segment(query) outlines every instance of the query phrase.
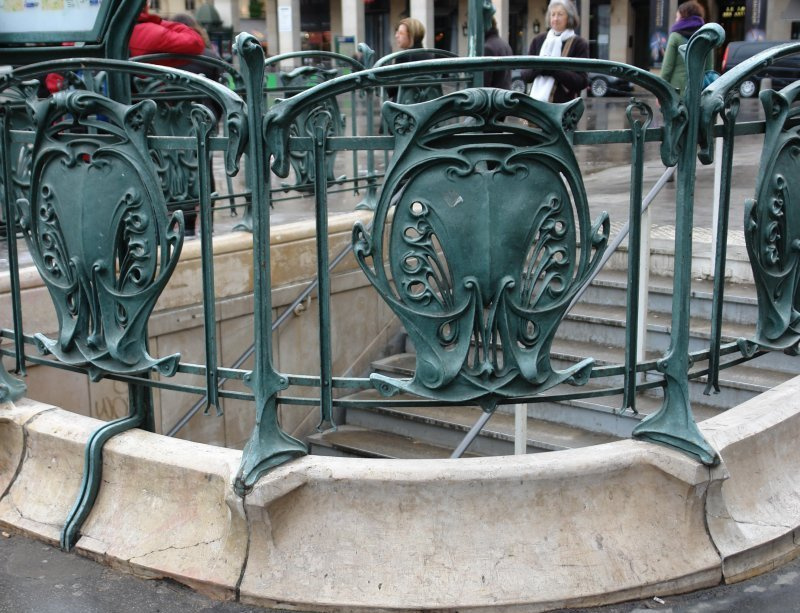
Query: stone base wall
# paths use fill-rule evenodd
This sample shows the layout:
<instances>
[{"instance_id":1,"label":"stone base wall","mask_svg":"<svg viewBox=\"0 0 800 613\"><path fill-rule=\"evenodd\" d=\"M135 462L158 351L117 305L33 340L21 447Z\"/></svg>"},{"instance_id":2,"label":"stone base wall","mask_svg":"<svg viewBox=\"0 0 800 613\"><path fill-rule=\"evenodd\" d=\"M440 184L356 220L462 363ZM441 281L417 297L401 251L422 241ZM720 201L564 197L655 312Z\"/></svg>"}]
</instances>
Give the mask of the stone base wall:
<instances>
[{"instance_id":1,"label":"stone base wall","mask_svg":"<svg viewBox=\"0 0 800 613\"><path fill-rule=\"evenodd\" d=\"M639 597L662 596L740 580L770 569L800 554L800 445L800 377L699 425L703 434L723 459L713 470L676 451L641 441L622 441L589 448L532 455L453 460L367 460L310 456L293 461L267 474L244 500L233 495L232 484L241 452L135 431L117 436L105 446L102 488L77 545L77 552L137 574L170 577L214 596L285 609L324 611L493 610L529 612L610 603ZM16 405L0 405L0 526L54 543L79 487L84 443L100 421L25 399Z\"/></svg>"},{"instance_id":2,"label":"stone base wall","mask_svg":"<svg viewBox=\"0 0 800 613\"><path fill-rule=\"evenodd\" d=\"M363 275L351 255L341 262L332 276L333 366L335 376L355 376L366 372L370 361L380 356L400 329L399 323ZM205 359L200 241L185 242L180 261L151 318L149 329L150 353L157 357L181 352L182 361L204 365ZM216 310L219 365L230 366L253 344L253 293L252 235L241 232L214 238L214 272L217 301ZM91 417L109 421L128 413L127 384L110 380L93 383L87 377L47 367L33 365L26 376L27 397ZM271 231L271 251L273 319L290 305L316 273L316 249L314 220L276 226ZM318 302L314 291L312 299L300 306L273 338L275 368L286 373L319 375ZM253 402L223 399L224 416L218 417L212 408L206 416L201 410L178 434L180 438L241 449L248 438L256 417ZM24 329L27 333L42 332L52 337L58 326L50 298L34 267L21 270ZM156 432L167 433L202 396L155 390L154 395ZM317 407L281 407L281 423L288 433L301 438L313 432L319 420ZM356 220L371 216L362 212L332 216L328 227L331 258L340 252L350 241L352 228ZM8 272L0 277L0 327L12 327ZM204 377L178 374L170 382L204 387ZM297 396L318 395L315 388L291 388L284 393ZM225 389L249 391L241 382L227 382ZM240 366L245 369L253 368L252 356ZM25 351L38 355L32 346Z\"/></svg>"}]
</instances>

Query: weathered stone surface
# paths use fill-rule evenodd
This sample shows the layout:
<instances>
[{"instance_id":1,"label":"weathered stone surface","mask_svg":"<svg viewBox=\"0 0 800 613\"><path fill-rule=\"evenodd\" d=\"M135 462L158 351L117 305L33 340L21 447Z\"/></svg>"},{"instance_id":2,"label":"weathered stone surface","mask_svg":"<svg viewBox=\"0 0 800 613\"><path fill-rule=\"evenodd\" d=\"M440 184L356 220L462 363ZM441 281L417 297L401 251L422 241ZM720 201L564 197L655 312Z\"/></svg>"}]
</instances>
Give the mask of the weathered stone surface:
<instances>
[{"instance_id":1,"label":"weathered stone surface","mask_svg":"<svg viewBox=\"0 0 800 613\"><path fill-rule=\"evenodd\" d=\"M24 398L16 403L8 403L0 404L0 500L4 496L16 477L22 461L25 448L24 425L42 412L50 410L52 408L37 402L32 402Z\"/></svg>"},{"instance_id":2,"label":"weathered stone surface","mask_svg":"<svg viewBox=\"0 0 800 613\"><path fill-rule=\"evenodd\" d=\"M438 461L393 461L308 457L285 466L263 479L246 499L251 526L250 556L241 587L243 601L316 609L336 606L373 609L504 606L525 604L587 604L613 600L623 592L630 596L706 586L720 580L719 559L704 528L704 495L708 472L679 453L644 443L629 441L587 449L529 456Z\"/></svg>"},{"instance_id":3,"label":"weathered stone surface","mask_svg":"<svg viewBox=\"0 0 800 613\"><path fill-rule=\"evenodd\" d=\"M800 378L796 378L701 424L701 429L712 445L719 451L730 477L716 484L709 493L708 508L708 524L710 533L723 558L723 568L726 581L733 582L761 573L800 554L800 461L800 402Z\"/></svg>"},{"instance_id":4,"label":"weathered stone surface","mask_svg":"<svg viewBox=\"0 0 800 613\"><path fill-rule=\"evenodd\" d=\"M77 547L79 552L138 574L170 577L223 599L239 595L244 602L320 611L438 609L540 611L567 606L586 606L700 588L762 572L796 555L800 514L797 440L800 430L799 378L702 424L703 433L722 456L722 465L711 470L676 451L644 442L626 441L577 450L523 456L454 460L402 461L307 457L280 467L261 480L243 502L232 494L231 482L241 456L238 452L131 430L106 445L102 487ZM98 421L28 402L0 407L0 484L9 483L0 502L0 523L54 541L81 481L83 445Z\"/></svg>"},{"instance_id":5,"label":"weathered stone surface","mask_svg":"<svg viewBox=\"0 0 800 613\"><path fill-rule=\"evenodd\" d=\"M231 483L240 462L240 452L168 438L134 429L107 442L104 451L103 481L94 509L81 530L82 536L76 547L82 553L140 574L168 576L218 598L232 598L247 554L247 527L241 500L233 494Z\"/></svg>"},{"instance_id":6,"label":"weathered stone surface","mask_svg":"<svg viewBox=\"0 0 800 613\"><path fill-rule=\"evenodd\" d=\"M101 422L58 409L43 411L25 423L25 456L19 472L5 495L0 501L0 522L54 544L58 543L60 532L78 493L82 476L84 446L92 432ZM37 403L30 401L32 410Z\"/></svg>"}]
</instances>

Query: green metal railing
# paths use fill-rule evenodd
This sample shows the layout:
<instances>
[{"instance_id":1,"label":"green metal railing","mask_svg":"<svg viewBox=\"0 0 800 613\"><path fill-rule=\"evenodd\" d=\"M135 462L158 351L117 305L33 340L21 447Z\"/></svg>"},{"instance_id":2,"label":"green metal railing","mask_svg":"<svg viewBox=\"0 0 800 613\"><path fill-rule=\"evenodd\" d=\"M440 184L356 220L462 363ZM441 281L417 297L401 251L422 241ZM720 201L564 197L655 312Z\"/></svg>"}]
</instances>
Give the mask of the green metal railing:
<instances>
[{"instance_id":1,"label":"green metal railing","mask_svg":"<svg viewBox=\"0 0 800 613\"><path fill-rule=\"evenodd\" d=\"M334 407L473 404L483 409L485 423L499 405L622 395L621 411L636 411L636 394L663 389L663 407L636 427L633 437L674 447L711 466L719 459L695 425L687 383L702 376L718 386L719 371L772 350L795 351L800 337L797 327L798 262L792 191L798 120L794 104L800 84L761 94L767 120L737 123L737 84L778 57L800 51L800 44L775 48L738 67L701 91L704 58L724 38L721 28L709 24L690 40L686 53L689 79L684 99L660 78L641 69L609 61L553 58L448 58L356 70L296 91L279 102L266 93L264 51L254 38L240 34L236 44L244 95L180 70L113 60L65 60L21 68L0 79L0 165L9 252L12 313L0 353L18 374L32 363L129 383L130 416L99 427L87 447L82 492L64 526L62 546L72 547L99 487L103 442L130 427L152 427L151 389L200 394L209 408L228 398L253 402L256 419L234 486L244 496L269 469L307 453L306 445L280 428L278 407L319 406L321 427L334 426ZM646 143L656 143L664 166L678 169L675 197L675 267L670 349L659 359L642 360L629 349L623 363L599 366L592 355L560 371L550 363L550 344L568 310L602 265L610 246L610 220L605 212L592 220L576 150L584 146L621 145L631 148L627 321L637 321L643 307L637 296ZM169 212L160 161L168 151L187 151L200 161L219 151L231 175L245 152L253 243L253 370L218 364L211 226L210 167L197 163L201 232L205 351L203 363L149 355L147 328L150 313L180 256L183 239L182 212ZM718 241L711 338L706 348L690 352L689 331L695 161L711 162L716 139L722 139L723 185L730 188L733 148L738 136L764 134L762 164L744 228L759 299L759 319L754 337L723 342L722 317L725 241ZM338 377L333 369L328 204L339 178L330 172L330 156L349 151L355 164L388 152L386 170L358 177L371 193L372 222L354 227L352 245L363 274L403 325L418 353L414 378ZM313 188L295 190L314 200L317 241L319 374L282 373L273 363L272 290L270 276L270 207L283 188L271 188L271 173L287 178L298 154L306 161ZM630 101L623 130L578 130L583 101L559 105L538 102L520 93L469 87L414 105L378 104L377 90L434 74L479 74L484 71L538 66L613 74L628 79L646 94ZM154 117L167 98L115 101L101 93L77 90L38 100L34 87L46 72L81 70L148 77L222 108L222 134L212 136L213 121L204 105L191 105L192 130L181 135L159 133ZM55 339L25 330L15 237L20 230L56 307L60 325ZM325 103L339 96L385 123L387 132L336 132L337 111ZM0 399L13 400L24 394L24 384L0 368ZM336 390L377 389L388 397L379 401L337 398ZM730 189L722 189L718 236L727 237ZM253 392L224 390L222 379L243 380ZM174 383L172 375L202 375L203 386ZM625 346L636 347L640 330L629 324ZM313 388L313 397L292 393L292 388ZM415 400L390 398L398 391L414 394Z\"/></svg>"}]
</instances>

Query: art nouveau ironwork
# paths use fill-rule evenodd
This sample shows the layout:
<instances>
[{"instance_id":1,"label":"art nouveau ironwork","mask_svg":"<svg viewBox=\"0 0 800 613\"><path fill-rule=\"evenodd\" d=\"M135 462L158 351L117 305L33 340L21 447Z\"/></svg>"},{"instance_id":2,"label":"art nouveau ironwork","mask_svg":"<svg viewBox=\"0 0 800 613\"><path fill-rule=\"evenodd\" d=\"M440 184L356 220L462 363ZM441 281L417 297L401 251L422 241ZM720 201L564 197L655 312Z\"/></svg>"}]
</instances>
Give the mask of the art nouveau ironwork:
<instances>
[{"instance_id":1,"label":"art nouveau ironwork","mask_svg":"<svg viewBox=\"0 0 800 613\"><path fill-rule=\"evenodd\" d=\"M798 340L797 267L792 202L797 145L796 86L762 95L768 120L737 129L735 85L766 62L799 50L798 45L776 48L701 89L703 58L723 38L720 27L708 24L691 39L686 52L689 81L685 98L649 71L608 61L559 58L454 58L368 68L316 84L266 108L263 49L254 38L242 34L237 41L248 102L220 86L176 70L97 60L94 69L127 76L148 73L201 99L211 96L223 107L222 136L212 137L213 121L202 107L191 106L190 123L175 131L170 117L160 126L154 101L114 100L100 92L74 91L37 101L24 87L47 70L78 70L78 63L23 68L0 80L4 96L0 109L4 208L11 221L16 217L57 307L61 321L57 338L36 337L58 364L98 377L117 376L131 383L131 415L97 430L89 443L82 491L62 534L65 547L72 543L97 491L103 441L129 427L148 427L148 387L166 386L163 381L145 379L150 372L205 374L208 404L217 404L219 373L238 374L250 384L257 417L234 486L245 495L265 472L307 452L305 445L282 430L277 408L317 402L323 424L333 424L333 407L348 405L334 393L336 387L410 392L436 403L473 403L491 413L499 403L525 403L560 384L598 380L602 394L622 394L624 410L635 409L635 397L645 386L664 389L662 407L634 430L634 437L672 446L711 466L718 458L695 424L688 392L694 361L707 358L710 388L728 355L743 361L766 349L794 350ZM561 370L551 365L550 344L574 297L597 268L608 241L610 220L603 214L591 216L575 148L587 144L621 143L631 145L630 250L637 251L645 142L658 142L662 164L677 167L674 299L670 347L661 359L645 362L629 350L622 364L594 367L592 354ZM181 252L181 215L166 212L171 191L157 171L165 151L189 150L195 156L196 194L203 216L211 213L207 160L209 150L225 151L227 171L232 172L245 145L252 200L255 365L252 371L232 373L216 363L213 263L209 222L202 236L206 364L187 364L175 356L151 357L147 344L147 319ZM711 340L706 351L688 351L695 160L712 161L714 139L723 137L723 167L729 170L735 135L765 133L762 173L745 219L748 247L759 289L760 322L755 338L720 346L721 290L715 298ZM403 324L418 353L414 378L336 377L332 365L327 206L331 155L350 150L359 155L388 152L391 163L384 176L369 174L376 198L372 224L357 225L353 234L354 252L363 272ZM466 74L533 66L615 74L654 94L658 106L640 98L629 103L627 129L603 131L579 130L582 101L561 105L538 102L517 93L473 87L419 104L386 104L381 111L391 131L347 136L331 128L339 112L318 103L345 94L370 102L378 88L412 82L419 75ZM299 153L310 168L318 236L320 374L303 376L280 372L272 362L270 259L270 171L287 178ZM0 346L3 357L16 357L18 371L34 359L23 351L32 338L23 333L12 232L9 237L14 328L3 330L15 350ZM4 371L0 380L0 397L13 400L23 388ZM291 396L290 385L319 389L318 398ZM626 318L633 322L642 307L629 295ZM14 124L22 109L30 109L29 124ZM633 253L627 280L637 283ZM626 332L627 346L635 346L636 330ZM727 216L721 215L719 234L727 235ZM582 393L564 385L563 399ZM22 149L31 159L13 166ZM641 385L636 377L646 372L650 380ZM724 271L724 249L716 256Z\"/></svg>"},{"instance_id":2,"label":"art nouveau ironwork","mask_svg":"<svg viewBox=\"0 0 800 613\"><path fill-rule=\"evenodd\" d=\"M372 235L359 223L354 230L354 252L363 271L403 323L417 352L417 370L410 383L373 374L373 382L385 393L404 391L427 397L461 402L474 399L492 410L498 398L534 394L566 381L585 384L592 366L591 358L560 372L552 369L549 358L549 345L573 295L596 266L607 242L609 229L607 214L590 223L588 204L568 135L584 108L580 99L563 106L542 105L522 93L488 89L467 89L430 102L409 106L387 103L383 115L396 136L394 153L376 209ZM390 208L395 212L391 226L388 222Z\"/></svg>"}]
</instances>

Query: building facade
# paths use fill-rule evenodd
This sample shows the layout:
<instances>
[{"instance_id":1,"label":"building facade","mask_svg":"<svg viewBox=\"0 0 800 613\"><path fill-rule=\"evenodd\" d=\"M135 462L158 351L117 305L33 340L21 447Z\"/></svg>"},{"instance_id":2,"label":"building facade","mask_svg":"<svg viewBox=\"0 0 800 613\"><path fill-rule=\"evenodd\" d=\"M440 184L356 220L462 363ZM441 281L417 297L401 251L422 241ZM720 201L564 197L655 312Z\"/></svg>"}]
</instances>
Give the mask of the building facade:
<instances>
[{"instance_id":1,"label":"building facade","mask_svg":"<svg viewBox=\"0 0 800 613\"><path fill-rule=\"evenodd\" d=\"M425 46L447 49L462 55L467 53L467 0L213 0L226 25L232 26L235 32L242 29L253 31L264 40L270 54L309 49L339 50L348 53L359 42L366 42L380 57L394 50L394 28L402 17L411 16L423 22L426 28ZM646 68L658 68L663 47L680 0L577 0L582 18L580 34L589 40L593 56L627 63ZM800 0L700 0L707 10L707 20L719 23L726 29L728 42L753 38L784 40L800 37ZM496 16L501 34L506 37L516 54L524 54L534 36L547 28L546 11L548 0L495 0ZM159 13L167 17L176 13L196 10L200 0L158 0Z\"/></svg>"}]
</instances>

